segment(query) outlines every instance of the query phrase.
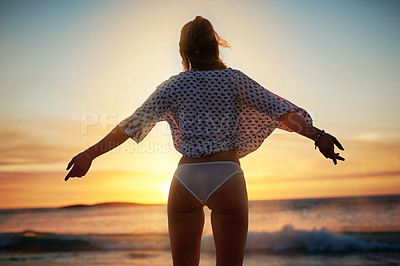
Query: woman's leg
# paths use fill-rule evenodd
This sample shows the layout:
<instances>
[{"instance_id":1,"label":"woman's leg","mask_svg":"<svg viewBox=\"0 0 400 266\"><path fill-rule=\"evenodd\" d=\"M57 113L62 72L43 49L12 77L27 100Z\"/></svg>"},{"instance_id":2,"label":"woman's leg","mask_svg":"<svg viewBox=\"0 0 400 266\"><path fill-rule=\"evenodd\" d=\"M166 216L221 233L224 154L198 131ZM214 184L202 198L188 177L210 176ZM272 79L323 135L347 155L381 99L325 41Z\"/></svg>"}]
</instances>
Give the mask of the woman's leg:
<instances>
[{"instance_id":1,"label":"woman's leg","mask_svg":"<svg viewBox=\"0 0 400 266\"><path fill-rule=\"evenodd\" d=\"M246 186L243 173L239 173L231 177L224 185L223 185L208 199L207 206L212 210L211 214L211 218L214 240L216 251L217 266L231 266L242 265L245 251L248 226L248 202Z\"/></svg>"},{"instance_id":2,"label":"woman's leg","mask_svg":"<svg viewBox=\"0 0 400 266\"><path fill-rule=\"evenodd\" d=\"M201 239L204 225L204 213L202 204L175 178L171 182L167 208L168 210L168 224L171 250L174 266L193 266L199 264L200 256Z\"/></svg>"}]
</instances>

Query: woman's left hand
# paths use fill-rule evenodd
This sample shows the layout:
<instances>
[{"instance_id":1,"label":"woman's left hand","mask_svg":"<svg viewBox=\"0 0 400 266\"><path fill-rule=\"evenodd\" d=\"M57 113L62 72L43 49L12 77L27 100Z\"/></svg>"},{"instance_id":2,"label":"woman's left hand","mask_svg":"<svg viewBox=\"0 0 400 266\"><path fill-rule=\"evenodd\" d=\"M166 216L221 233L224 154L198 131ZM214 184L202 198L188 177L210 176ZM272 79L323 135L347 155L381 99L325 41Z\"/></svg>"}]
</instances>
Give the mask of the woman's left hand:
<instances>
[{"instance_id":1,"label":"woman's left hand","mask_svg":"<svg viewBox=\"0 0 400 266\"><path fill-rule=\"evenodd\" d=\"M64 180L66 181L70 178L77 177L81 177L85 175L88 171L91 165L92 161L85 153L86 152L82 152L72 158L67 167L66 170L69 170L72 166L72 168L65 178Z\"/></svg>"},{"instance_id":2,"label":"woman's left hand","mask_svg":"<svg viewBox=\"0 0 400 266\"><path fill-rule=\"evenodd\" d=\"M344 161L345 159L338 154L340 153L335 153L334 148L335 144L340 150L344 150L343 146L340 143L335 137L327 133L324 135L320 136L318 143L318 147L321 153L327 158L332 159L333 162L336 166L338 160Z\"/></svg>"}]
</instances>

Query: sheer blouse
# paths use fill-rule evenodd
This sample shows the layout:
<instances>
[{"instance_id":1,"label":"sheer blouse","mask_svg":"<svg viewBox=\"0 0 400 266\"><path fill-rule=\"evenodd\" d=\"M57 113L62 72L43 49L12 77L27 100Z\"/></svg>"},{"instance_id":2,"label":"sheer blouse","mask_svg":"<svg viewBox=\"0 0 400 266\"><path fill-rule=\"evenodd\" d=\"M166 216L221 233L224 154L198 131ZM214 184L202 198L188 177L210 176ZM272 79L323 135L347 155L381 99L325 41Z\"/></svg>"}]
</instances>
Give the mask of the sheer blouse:
<instances>
[{"instance_id":1,"label":"sheer blouse","mask_svg":"<svg viewBox=\"0 0 400 266\"><path fill-rule=\"evenodd\" d=\"M127 134L131 138L138 143L143 140L158 121L167 121L170 127L174 145L177 151L188 157L200 157L209 155L217 152L235 149L239 159L256 150L269 135L277 128L290 131L278 121L280 116L289 112L296 112L305 119L306 123L312 125L312 119L308 112L285 99L264 88L239 70L228 68L223 70L204 71L188 70L173 76L159 85L144 103L130 116L118 124Z\"/></svg>"}]
</instances>

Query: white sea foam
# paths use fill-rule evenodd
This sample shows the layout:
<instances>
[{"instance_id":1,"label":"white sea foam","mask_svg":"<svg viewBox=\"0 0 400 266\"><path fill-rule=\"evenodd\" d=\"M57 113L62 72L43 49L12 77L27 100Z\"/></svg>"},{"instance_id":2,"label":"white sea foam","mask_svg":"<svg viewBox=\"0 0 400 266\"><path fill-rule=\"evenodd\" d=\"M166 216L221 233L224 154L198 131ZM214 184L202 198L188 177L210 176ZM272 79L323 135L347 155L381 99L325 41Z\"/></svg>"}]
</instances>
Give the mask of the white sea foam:
<instances>
[{"instance_id":1,"label":"white sea foam","mask_svg":"<svg viewBox=\"0 0 400 266\"><path fill-rule=\"evenodd\" d=\"M258 251L271 253L288 252L315 253L344 253L349 252L400 251L400 241L391 239L391 243L384 243L376 240L373 233L366 235L371 240L367 240L354 235L349 235L333 232L326 229L300 230L295 229L292 225L286 225L281 230L273 232L249 232L247 243L246 251ZM65 234L43 233L31 231L26 231L21 233L4 233L0 234L0 247L5 250L39 252L52 251L80 251L103 250L169 250L169 242L168 235L164 234L104 234L100 235L92 234ZM214 251L213 237L210 235L202 238L202 251Z\"/></svg>"},{"instance_id":2,"label":"white sea foam","mask_svg":"<svg viewBox=\"0 0 400 266\"><path fill-rule=\"evenodd\" d=\"M291 225L285 225L280 231L270 232L249 232L247 242L246 250L260 250L272 252L280 252L284 251L301 252L314 253L312 252L332 253L358 251L367 251L400 250L400 243L395 244L381 243L375 240L370 241L358 238L354 236L347 235L340 233L336 233L323 228L319 230L315 229L309 231L305 230L297 230ZM203 238L202 245L202 249L210 251L214 250L213 240L212 236L207 236Z\"/></svg>"}]
</instances>

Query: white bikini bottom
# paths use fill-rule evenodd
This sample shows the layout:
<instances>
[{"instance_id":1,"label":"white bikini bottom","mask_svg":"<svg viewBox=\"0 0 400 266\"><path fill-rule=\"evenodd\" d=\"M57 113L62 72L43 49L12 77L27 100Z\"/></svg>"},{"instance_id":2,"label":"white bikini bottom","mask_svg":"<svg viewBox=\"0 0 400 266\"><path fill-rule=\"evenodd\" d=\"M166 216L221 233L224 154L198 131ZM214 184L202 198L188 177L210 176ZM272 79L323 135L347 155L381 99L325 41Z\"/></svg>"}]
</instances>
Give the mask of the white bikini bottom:
<instances>
[{"instance_id":1,"label":"white bikini bottom","mask_svg":"<svg viewBox=\"0 0 400 266\"><path fill-rule=\"evenodd\" d=\"M179 165L174 175L175 178L204 206L211 195L233 176L239 173L243 174L243 171L238 163L230 161L216 161L214 162L188 163Z\"/></svg>"}]
</instances>

